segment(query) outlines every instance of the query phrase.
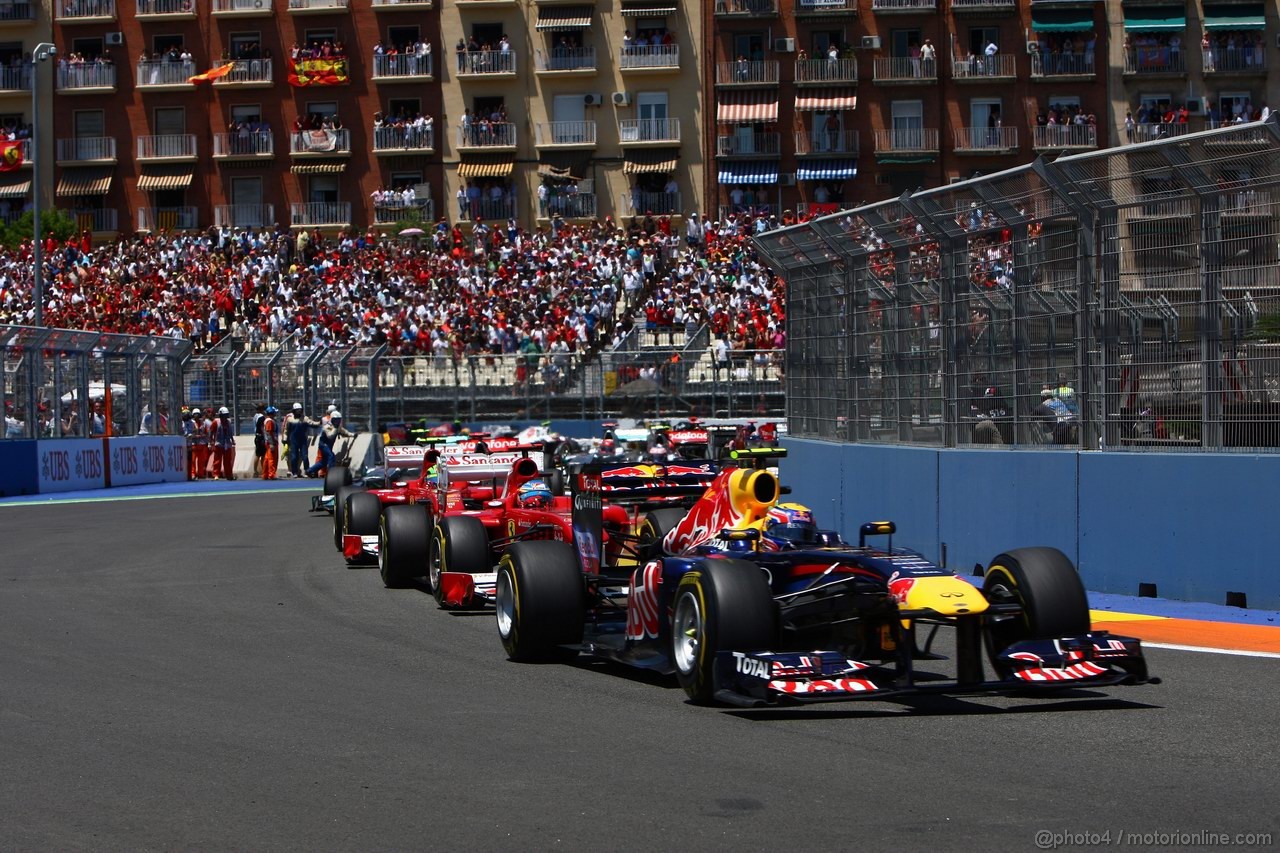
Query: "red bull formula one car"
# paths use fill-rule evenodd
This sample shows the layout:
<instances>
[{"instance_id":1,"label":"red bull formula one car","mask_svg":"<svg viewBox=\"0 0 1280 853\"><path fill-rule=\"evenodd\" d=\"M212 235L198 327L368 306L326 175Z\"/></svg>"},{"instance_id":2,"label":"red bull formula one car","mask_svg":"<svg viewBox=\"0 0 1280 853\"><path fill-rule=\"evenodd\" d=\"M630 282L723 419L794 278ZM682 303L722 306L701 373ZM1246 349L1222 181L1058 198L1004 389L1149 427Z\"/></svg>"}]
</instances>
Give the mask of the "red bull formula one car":
<instances>
[{"instance_id":1,"label":"red bull formula one car","mask_svg":"<svg viewBox=\"0 0 1280 853\"><path fill-rule=\"evenodd\" d=\"M1143 683L1150 680L1139 640L1091 630L1085 592L1074 566L1059 550L1040 547L1011 550L994 557L979 588L908 549L893 547L893 522L863 524L857 546L846 542L834 531L819 529L804 506L781 502L778 480L763 466L786 452L780 448L753 448L729 452L740 467L723 470L688 513L655 512L645 518L640 546L647 559L635 566L618 566L601 547L602 477L587 468L573 482L574 542L521 542L509 547L499 563L496 586L498 632L508 656L519 661L590 655L675 675L692 701L746 706L894 697L931 693L991 693ZM947 674L920 670L920 662L942 659L931 652L933 635L941 626L955 630L955 658ZM930 631L922 650L917 635ZM868 543L886 537L884 548Z\"/></svg>"}]
</instances>

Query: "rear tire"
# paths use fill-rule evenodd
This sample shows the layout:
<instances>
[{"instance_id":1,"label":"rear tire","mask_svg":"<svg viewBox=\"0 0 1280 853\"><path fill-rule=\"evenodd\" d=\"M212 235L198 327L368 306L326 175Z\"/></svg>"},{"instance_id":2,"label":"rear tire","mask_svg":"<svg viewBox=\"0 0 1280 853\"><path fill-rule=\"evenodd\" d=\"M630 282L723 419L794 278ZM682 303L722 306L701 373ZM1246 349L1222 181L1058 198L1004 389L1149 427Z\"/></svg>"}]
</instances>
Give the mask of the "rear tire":
<instances>
[{"instance_id":1,"label":"rear tire","mask_svg":"<svg viewBox=\"0 0 1280 853\"><path fill-rule=\"evenodd\" d=\"M324 481L323 492L325 496L336 494L339 489L344 486L350 486L353 482L353 476L350 468L343 466L336 466L327 470Z\"/></svg>"},{"instance_id":2,"label":"rear tire","mask_svg":"<svg viewBox=\"0 0 1280 853\"><path fill-rule=\"evenodd\" d=\"M638 548L641 560L655 559L663 556L662 541L670 531L676 527L687 513L686 509L673 507L654 510L645 514L640 526Z\"/></svg>"},{"instance_id":3,"label":"rear tire","mask_svg":"<svg viewBox=\"0 0 1280 853\"><path fill-rule=\"evenodd\" d=\"M334 532L333 532L335 548L342 551L342 537L345 529L346 501L348 496L358 491L358 487L352 486L342 486L334 493L333 502L333 518Z\"/></svg>"},{"instance_id":4,"label":"rear tire","mask_svg":"<svg viewBox=\"0 0 1280 853\"><path fill-rule=\"evenodd\" d=\"M717 559L707 561L683 575L676 589L672 621L672 659L680 685L695 704L713 703L715 689L714 668L720 651L757 651L769 649L777 643L777 614L769 584L763 572L754 564L741 560Z\"/></svg>"},{"instance_id":5,"label":"rear tire","mask_svg":"<svg viewBox=\"0 0 1280 853\"><path fill-rule=\"evenodd\" d=\"M364 491L357 491L347 496L344 522L346 535L375 535L379 533L382 508L380 500L373 493Z\"/></svg>"},{"instance_id":6,"label":"rear tire","mask_svg":"<svg viewBox=\"0 0 1280 853\"><path fill-rule=\"evenodd\" d=\"M1054 639L1088 633L1091 625L1087 596L1077 570L1068 557L1056 548L1037 547L1007 551L993 559L984 577L983 594L991 604L1018 603L1022 609L1022 614L1011 616L987 616L984 621L986 643L990 660L1002 677L1008 677L1007 669L999 664L998 655L1011 645L1022 640Z\"/></svg>"},{"instance_id":7,"label":"rear tire","mask_svg":"<svg viewBox=\"0 0 1280 853\"><path fill-rule=\"evenodd\" d=\"M383 510L380 528L379 561L380 574L385 586L389 588L403 588L411 585L413 579L428 574L433 530L432 516L428 508L422 505L393 505Z\"/></svg>"},{"instance_id":8,"label":"rear tire","mask_svg":"<svg viewBox=\"0 0 1280 853\"><path fill-rule=\"evenodd\" d=\"M440 572L452 572L481 573L491 571L494 563L487 530L479 519L469 516L448 516L439 520L434 530L428 581L438 603L444 607L444 599L439 578Z\"/></svg>"},{"instance_id":9,"label":"rear tire","mask_svg":"<svg viewBox=\"0 0 1280 853\"><path fill-rule=\"evenodd\" d=\"M552 541L531 541L514 543L504 554L498 568L496 601L498 631L510 660L525 662L573 658L578 652L563 646L582 643L585 622L583 577L572 547L567 543Z\"/></svg>"},{"instance_id":10,"label":"rear tire","mask_svg":"<svg viewBox=\"0 0 1280 853\"><path fill-rule=\"evenodd\" d=\"M547 471L544 477L549 489L554 496L561 496L566 494L566 486L564 472L557 468L554 468Z\"/></svg>"}]
</instances>

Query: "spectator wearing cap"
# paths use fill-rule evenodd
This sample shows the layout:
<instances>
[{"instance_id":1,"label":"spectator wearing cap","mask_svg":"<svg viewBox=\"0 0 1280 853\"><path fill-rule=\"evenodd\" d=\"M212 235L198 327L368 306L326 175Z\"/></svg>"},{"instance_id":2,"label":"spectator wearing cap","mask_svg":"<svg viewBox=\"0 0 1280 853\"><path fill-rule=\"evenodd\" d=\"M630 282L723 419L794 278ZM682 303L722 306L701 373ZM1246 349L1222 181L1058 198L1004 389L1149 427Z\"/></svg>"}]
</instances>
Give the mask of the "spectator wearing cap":
<instances>
[{"instance_id":1,"label":"spectator wearing cap","mask_svg":"<svg viewBox=\"0 0 1280 853\"><path fill-rule=\"evenodd\" d=\"M311 428L320 426L320 422L305 416L303 407L301 403L295 403L286 421L285 441L288 447L288 466L292 477L301 477L305 475L306 461L306 454Z\"/></svg>"}]
</instances>

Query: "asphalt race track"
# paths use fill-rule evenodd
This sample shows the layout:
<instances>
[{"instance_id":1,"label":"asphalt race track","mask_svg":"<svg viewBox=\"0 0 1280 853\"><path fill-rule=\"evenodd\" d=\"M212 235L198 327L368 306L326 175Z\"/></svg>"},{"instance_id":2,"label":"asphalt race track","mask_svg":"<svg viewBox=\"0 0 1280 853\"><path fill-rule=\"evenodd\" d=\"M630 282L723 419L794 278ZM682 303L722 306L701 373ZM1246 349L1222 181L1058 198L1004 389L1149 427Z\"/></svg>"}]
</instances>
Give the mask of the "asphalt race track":
<instances>
[{"instance_id":1,"label":"asphalt race track","mask_svg":"<svg viewBox=\"0 0 1280 853\"><path fill-rule=\"evenodd\" d=\"M449 615L420 590L386 591L372 569L347 569L332 546L329 517L307 515L304 492L0 508L0 850L141 849L755 850L1036 849L1036 832L1271 832L1280 840L1277 660L1155 649L1148 654L1162 685L1073 694L1055 699L985 698L903 705L878 702L750 712L693 707L671 681L596 664L521 666L504 660L491 615Z\"/></svg>"}]
</instances>

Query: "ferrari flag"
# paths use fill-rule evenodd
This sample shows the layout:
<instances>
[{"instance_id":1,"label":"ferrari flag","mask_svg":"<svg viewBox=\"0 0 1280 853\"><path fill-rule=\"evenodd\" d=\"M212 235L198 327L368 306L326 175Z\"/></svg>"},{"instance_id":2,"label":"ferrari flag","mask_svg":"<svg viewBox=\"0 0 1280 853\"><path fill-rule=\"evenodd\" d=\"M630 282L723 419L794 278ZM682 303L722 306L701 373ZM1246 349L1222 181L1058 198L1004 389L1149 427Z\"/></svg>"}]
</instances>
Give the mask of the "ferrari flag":
<instances>
[{"instance_id":1,"label":"ferrari flag","mask_svg":"<svg viewBox=\"0 0 1280 853\"><path fill-rule=\"evenodd\" d=\"M228 74L235 68L235 62L230 62L221 66L212 69L200 74L194 75L188 78L188 82L193 84L208 81L212 81L222 77Z\"/></svg>"},{"instance_id":2,"label":"ferrari flag","mask_svg":"<svg viewBox=\"0 0 1280 853\"><path fill-rule=\"evenodd\" d=\"M10 171L19 168L24 161L22 141L6 141L0 143L0 171Z\"/></svg>"},{"instance_id":3,"label":"ferrari flag","mask_svg":"<svg viewBox=\"0 0 1280 853\"><path fill-rule=\"evenodd\" d=\"M296 87L345 85L349 82L348 64L346 58L315 58L293 60L290 67L289 84Z\"/></svg>"}]
</instances>

